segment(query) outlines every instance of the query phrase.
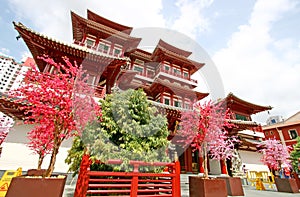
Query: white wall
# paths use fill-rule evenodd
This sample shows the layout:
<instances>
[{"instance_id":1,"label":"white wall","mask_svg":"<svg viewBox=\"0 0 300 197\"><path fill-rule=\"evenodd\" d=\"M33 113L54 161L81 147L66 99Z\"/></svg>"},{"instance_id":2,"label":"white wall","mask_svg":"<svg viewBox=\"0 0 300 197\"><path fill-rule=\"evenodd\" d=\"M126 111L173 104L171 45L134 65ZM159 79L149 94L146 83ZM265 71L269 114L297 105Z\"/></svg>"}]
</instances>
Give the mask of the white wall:
<instances>
[{"instance_id":1,"label":"white wall","mask_svg":"<svg viewBox=\"0 0 300 197\"><path fill-rule=\"evenodd\" d=\"M241 157L242 163L243 166L244 164L247 170L256 171L269 171L268 167L266 165L265 166L261 160L262 156L263 155L257 152L247 151L240 150L238 151Z\"/></svg>"},{"instance_id":2,"label":"white wall","mask_svg":"<svg viewBox=\"0 0 300 197\"><path fill-rule=\"evenodd\" d=\"M8 135L5 141L2 145L3 149L0 159L0 170L13 170L19 168L17 167L22 167L22 170L25 171L29 169L37 168L38 156L33 154L31 150L25 145L28 141L26 136L28 131L29 131L35 126L31 125L25 125L21 123L16 123L11 130ZM73 143L71 138L64 143L60 149L59 153L58 153L54 172L67 172L68 166L64 161L67 156L67 152ZM50 155L45 158L43 168L47 168L50 160Z\"/></svg>"}]
</instances>

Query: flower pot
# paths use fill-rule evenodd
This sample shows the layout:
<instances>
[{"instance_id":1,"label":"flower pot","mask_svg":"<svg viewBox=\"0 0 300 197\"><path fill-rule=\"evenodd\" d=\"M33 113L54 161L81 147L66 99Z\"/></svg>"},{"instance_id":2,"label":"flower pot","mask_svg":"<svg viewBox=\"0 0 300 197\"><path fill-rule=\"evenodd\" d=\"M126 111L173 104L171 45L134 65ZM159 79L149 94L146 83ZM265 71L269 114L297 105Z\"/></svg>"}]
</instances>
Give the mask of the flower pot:
<instances>
[{"instance_id":1,"label":"flower pot","mask_svg":"<svg viewBox=\"0 0 300 197\"><path fill-rule=\"evenodd\" d=\"M66 180L66 176L62 176L45 178L39 177L24 176L20 176L18 177L14 177L11 182L8 189L6 196L7 197L20 197L18 196L27 197L41 197L39 196L48 197L62 197Z\"/></svg>"},{"instance_id":2,"label":"flower pot","mask_svg":"<svg viewBox=\"0 0 300 197\"><path fill-rule=\"evenodd\" d=\"M230 196L244 196L244 190L243 190L241 178L237 177L217 177L220 179L224 179L226 182L227 190L227 194Z\"/></svg>"},{"instance_id":3,"label":"flower pot","mask_svg":"<svg viewBox=\"0 0 300 197\"><path fill-rule=\"evenodd\" d=\"M189 191L190 197L227 197L227 192L226 183L224 179L204 179L203 177L195 176L189 176Z\"/></svg>"},{"instance_id":4,"label":"flower pot","mask_svg":"<svg viewBox=\"0 0 300 197\"><path fill-rule=\"evenodd\" d=\"M299 191L296 181L294 178L286 178L288 179L281 178L277 178L276 176L275 181L275 183L278 191L281 192L298 193Z\"/></svg>"}]
</instances>

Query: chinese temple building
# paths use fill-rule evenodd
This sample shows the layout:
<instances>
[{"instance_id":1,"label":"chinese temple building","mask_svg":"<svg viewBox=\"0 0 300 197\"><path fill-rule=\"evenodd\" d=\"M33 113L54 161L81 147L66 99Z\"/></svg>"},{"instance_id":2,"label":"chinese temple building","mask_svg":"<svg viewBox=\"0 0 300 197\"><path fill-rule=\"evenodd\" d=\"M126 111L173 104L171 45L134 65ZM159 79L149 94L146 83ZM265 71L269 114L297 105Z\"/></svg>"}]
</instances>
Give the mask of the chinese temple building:
<instances>
[{"instance_id":1,"label":"chinese temple building","mask_svg":"<svg viewBox=\"0 0 300 197\"><path fill-rule=\"evenodd\" d=\"M103 95L111 93L114 87L124 90L131 88L134 89L142 88L146 93L150 102L158 108L159 112L166 115L168 119L168 127L170 131L169 139L171 140L176 134L177 125L180 120L180 114L182 110L191 109L193 103L206 97L210 94L196 91L195 90L199 83L194 79L192 79L192 75L204 66L204 63L199 63L188 58L193 53L176 47L160 39L152 53L138 48L141 38L137 38L130 35L133 28L116 23L87 10L87 18L84 18L72 12L71 13L73 32L73 44L65 43L41 34L27 27L21 23L14 23L15 28L28 47L38 67L41 72L53 72L53 69L38 57L46 54L55 60L60 62L63 57L68 57L71 61L75 61L85 69L89 75L88 83L96 89L96 97L103 97ZM242 100L231 93L223 100L234 114L230 121L237 126L229 130L229 135L235 135L239 136L241 143L237 146L240 151L256 151L256 146L264 137L260 125L252 121L251 115L271 109L271 107L258 105ZM201 159L197 152L192 152L191 147L181 151L180 145L175 145L175 149L179 152L184 153L179 155L182 173L197 173L201 167ZM213 161L209 161L210 171L214 173L213 169L220 168L220 162L216 165ZM9 100L2 97L2 101L8 106L14 107ZM17 118L20 118L20 111L16 111ZM230 160L227 165L230 167ZM10 113L15 112L11 109Z\"/></svg>"}]
</instances>

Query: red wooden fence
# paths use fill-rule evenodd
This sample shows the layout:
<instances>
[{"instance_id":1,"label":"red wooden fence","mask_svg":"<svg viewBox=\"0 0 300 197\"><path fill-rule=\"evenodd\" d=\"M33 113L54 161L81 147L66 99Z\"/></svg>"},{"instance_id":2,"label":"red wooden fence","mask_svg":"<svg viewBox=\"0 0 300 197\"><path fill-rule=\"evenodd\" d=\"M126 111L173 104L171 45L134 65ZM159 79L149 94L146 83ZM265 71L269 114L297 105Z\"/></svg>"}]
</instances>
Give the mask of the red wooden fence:
<instances>
[{"instance_id":1,"label":"red wooden fence","mask_svg":"<svg viewBox=\"0 0 300 197\"><path fill-rule=\"evenodd\" d=\"M181 197L180 186L180 165L178 161L174 163L156 162L151 163L139 161L130 161L130 163L133 167L133 172L118 172L96 171L90 171L89 168L91 163L88 155L84 155L81 164L75 191L74 197L98 196L123 197ZM145 173L139 172L139 166L165 166L169 169L167 173ZM109 164L121 164L122 160L111 160L106 163Z\"/></svg>"}]
</instances>

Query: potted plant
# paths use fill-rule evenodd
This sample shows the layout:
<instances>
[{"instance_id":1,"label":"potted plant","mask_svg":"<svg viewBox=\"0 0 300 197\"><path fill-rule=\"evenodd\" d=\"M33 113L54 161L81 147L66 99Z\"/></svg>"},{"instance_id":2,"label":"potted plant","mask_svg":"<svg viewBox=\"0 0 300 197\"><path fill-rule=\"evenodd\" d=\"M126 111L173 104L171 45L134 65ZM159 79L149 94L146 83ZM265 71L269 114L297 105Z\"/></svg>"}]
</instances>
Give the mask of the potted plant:
<instances>
[{"instance_id":1,"label":"potted plant","mask_svg":"<svg viewBox=\"0 0 300 197\"><path fill-rule=\"evenodd\" d=\"M193 176L189 177L190 197L200 196L227 196L226 182L222 179L212 179L208 177L207 156L209 156L213 159L224 160L233 156L234 143L234 138L230 139L227 135L226 127L227 128L234 126L228 122L230 118L229 110L224 110L223 103L220 102L216 104L210 101L203 104L195 103L192 111L186 111L182 112L181 120L178 131L184 140L183 141L186 146L191 145L194 150L198 150L201 155L202 153L204 160L203 159L204 172L203 177L197 176Z\"/></svg>"},{"instance_id":2,"label":"potted plant","mask_svg":"<svg viewBox=\"0 0 300 197\"><path fill-rule=\"evenodd\" d=\"M278 191L283 192L298 193L299 191L295 178L291 178L290 170L291 168L291 162L289 153L290 149L291 148L287 146L282 144L278 140L274 139L267 139L258 147L260 148L259 152L262 153L262 162L266 165L272 170L277 171L279 171L279 177L275 177L275 183Z\"/></svg>"},{"instance_id":3,"label":"potted plant","mask_svg":"<svg viewBox=\"0 0 300 197\"><path fill-rule=\"evenodd\" d=\"M52 174L54 170L57 155L62 142L72 136L76 135L80 135L83 129L88 122L96 118L96 114L91 112L98 111L98 105L92 97L93 92L90 86L86 83L88 75L75 63L73 64L65 57L63 57L64 63L57 63L52 59L46 56L42 56L41 59L50 67L52 67L52 73L39 72L34 67L25 74L25 79L22 85L17 89L9 94L15 98L15 102L27 103L20 108L26 112L24 119L24 124L35 124L34 129L28 133L29 142L28 146L35 153L39 155L38 168L40 171L44 157L48 154L52 155L47 169L43 170L38 173L41 177L28 178L20 177L13 179L7 193L7 196L61 196L63 192L66 176L57 176L53 178ZM54 188L50 188L51 184ZM37 192L43 192L40 194Z\"/></svg>"},{"instance_id":4,"label":"potted plant","mask_svg":"<svg viewBox=\"0 0 300 197\"><path fill-rule=\"evenodd\" d=\"M93 162L91 166L92 170L106 171L110 170L119 171L130 171L131 165L127 165L129 160L149 162L170 162L166 152L169 142L167 138L169 134L167 119L165 115L156 114L157 110L148 100L145 92L141 89L136 90L130 89L123 91L115 91L111 94L107 95L105 99L101 100L101 106L102 120L93 124L88 125L82 136L74 138L73 144L66 159L66 163L70 164L70 171L78 173L82 157L87 147ZM105 162L112 159L119 159L125 161L122 166L104 165L93 161L97 161ZM143 171L161 171L161 168L157 169L144 168Z\"/></svg>"}]
</instances>

